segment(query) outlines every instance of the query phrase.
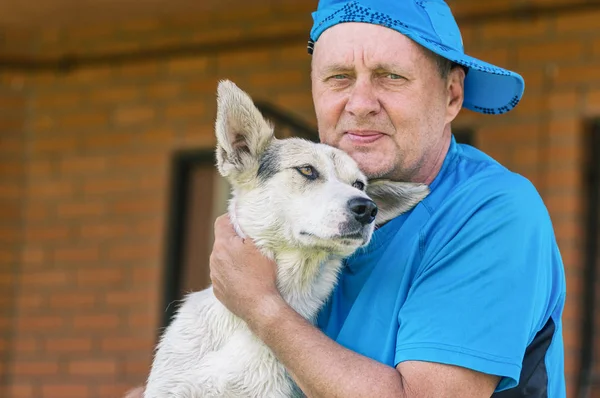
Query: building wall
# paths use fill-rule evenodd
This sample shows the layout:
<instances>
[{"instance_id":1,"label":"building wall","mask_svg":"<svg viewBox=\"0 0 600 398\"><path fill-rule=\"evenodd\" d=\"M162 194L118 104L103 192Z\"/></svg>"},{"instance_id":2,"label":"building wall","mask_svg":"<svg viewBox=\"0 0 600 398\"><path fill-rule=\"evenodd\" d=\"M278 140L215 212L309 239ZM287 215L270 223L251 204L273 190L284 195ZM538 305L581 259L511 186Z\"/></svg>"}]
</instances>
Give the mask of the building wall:
<instances>
[{"instance_id":1,"label":"building wall","mask_svg":"<svg viewBox=\"0 0 600 398\"><path fill-rule=\"evenodd\" d=\"M117 51L132 52L150 47L221 43L208 53L141 59L137 62L87 64L70 72L42 71L0 71L0 146L9 156L0 158L1 190L9 194L7 204L0 209L0 254L8 267L0 266L0 358L11 358L0 363L0 383L6 374L9 397L82 398L114 397L145 379L162 314L162 282L170 188L170 162L176 150L214 147L215 86L220 78L230 78L257 99L268 100L314 125L306 44L314 5L304 2L296 7L238 9L165 21L147 20L123 24L40 30L28 39L26 48L36 56L51 57L63 54L99 54ZM456 0L457 19L466 21L462 27L466 50L474 55L523 73L527 85L525 98L511 114L484 117L465 110L455 126L474 130L477 145L508 167L529 177L543 195L551 214L567 270L569 295L564 321L569 396L573 396L578 364L584 235L582 162L587 121L600 114L600 9L544 14L535 18L466 18L473 13L506 7L507 2L468 2ZM236 43L258 38L245 48L231 50L226 43Z\"/></svg>"}]
</instances>

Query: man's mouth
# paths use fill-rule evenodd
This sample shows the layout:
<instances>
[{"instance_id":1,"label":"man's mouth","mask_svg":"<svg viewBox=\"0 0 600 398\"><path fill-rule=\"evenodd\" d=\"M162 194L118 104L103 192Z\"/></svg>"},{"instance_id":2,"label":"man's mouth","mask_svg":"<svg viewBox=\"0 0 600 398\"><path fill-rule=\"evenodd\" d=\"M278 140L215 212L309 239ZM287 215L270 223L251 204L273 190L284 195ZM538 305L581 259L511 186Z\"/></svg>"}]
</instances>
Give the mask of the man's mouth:
<instances>
[{"instance_id":1,"label":"man's mouth","mask_svg":"<svg viewBox=\"0 0 600 398\"><path fill-rule=\"evenodd\" d=\"M358 144L368 144L376 141L385 135L384 134L376 131L353 131L351 130L346 132L346 136L347 135L351 142Z\"/></svg>"}]
</instances>

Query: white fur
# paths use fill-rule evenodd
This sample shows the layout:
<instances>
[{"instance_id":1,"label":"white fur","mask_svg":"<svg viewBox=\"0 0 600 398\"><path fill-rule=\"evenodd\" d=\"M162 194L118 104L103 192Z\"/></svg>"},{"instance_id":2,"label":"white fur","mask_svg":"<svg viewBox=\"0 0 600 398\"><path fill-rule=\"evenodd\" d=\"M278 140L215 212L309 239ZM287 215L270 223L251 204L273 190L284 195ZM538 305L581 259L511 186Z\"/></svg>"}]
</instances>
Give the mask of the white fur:
<instances>
[{"instance_id":1,"label":"white fur","mask_svg":"<svg viewBox=\"0 0 600 398\"><path fill-rule=\"evenodd\" d=\"M277 260L277 287L287 303L311 323L335 286L343 258L369 242L375 223L363 226L363 239L343 239L343 224L353 218L347 207L348 199L355 197L368 198L366 193L351 186L353 182L364 177L352 159L337 149L296 139L276 140L272 128L262 117L248 96L231 82L226 81L219 84L216 128L218 169L233 185L233 197L229 206L229 214L238 234L252 238L264 255ZM257 397L266 398L301 396L301 392L269 348L252 334L245 323L226 309L214 296L211 287L202 291L187 295L173 320L160 339L144 394L145 398L177 397L182 398L212 397L247 398ZM399 200L388 197L382 202L385 219L379 217L376 222L384 222L411 208L428 194L428 189L425 185L389 182L389 192L403 191ZM268 148L278 156L278 172L263 182L257 176L261 157ZM303 164L316 165L322 176L318 183L308 182L293 166ZM377 182L377 197L385 196L387 182Z\"/></svg>"}]
</instances>

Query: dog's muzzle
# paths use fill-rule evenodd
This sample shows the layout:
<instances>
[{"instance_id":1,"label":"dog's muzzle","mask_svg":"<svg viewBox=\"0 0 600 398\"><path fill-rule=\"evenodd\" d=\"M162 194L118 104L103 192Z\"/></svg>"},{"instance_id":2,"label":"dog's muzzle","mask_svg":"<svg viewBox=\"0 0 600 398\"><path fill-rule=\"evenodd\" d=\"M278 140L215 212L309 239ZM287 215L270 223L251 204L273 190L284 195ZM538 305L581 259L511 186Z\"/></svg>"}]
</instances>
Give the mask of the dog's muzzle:
<instances>
[{"instance_id":1,"label":"dog's muzzle","mask_svg":"<svg viewBox=\"0 0 600 398\"><path fill-rule=\"evenodd\" d=\"M351 213L358 222L363 226L367 225L371 223L375 220L378 210L377 205L371 200L366 198L360 197L349 199L348 203L348 207Z\"/></svg>"}]
</instances>

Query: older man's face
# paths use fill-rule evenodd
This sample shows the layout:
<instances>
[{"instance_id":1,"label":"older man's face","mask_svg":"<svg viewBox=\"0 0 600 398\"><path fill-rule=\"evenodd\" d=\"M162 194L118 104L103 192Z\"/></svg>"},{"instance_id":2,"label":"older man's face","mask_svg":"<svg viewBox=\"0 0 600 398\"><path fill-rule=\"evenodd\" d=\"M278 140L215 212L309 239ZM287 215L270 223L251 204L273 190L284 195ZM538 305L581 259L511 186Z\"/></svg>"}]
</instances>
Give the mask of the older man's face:
<instances>
[{"instance_id":1,"label":"older man's face","mask_svg":"<svg viewBox=\"0 0 600 398\"><path fill-rule=\"evenodd\" d=\"M418 45L396 31L381 26L364 23L342 23L327 29L316 43L312 63L312 89L321 141L346 151L357 161L365 174L371 178L383 177L407 180L420 180L419 169L439 160L447 141L443 139L444 129L457 114L451 109L453 101L447 81L441 78L437 65Z\"/></svg>"}]
</instances>

